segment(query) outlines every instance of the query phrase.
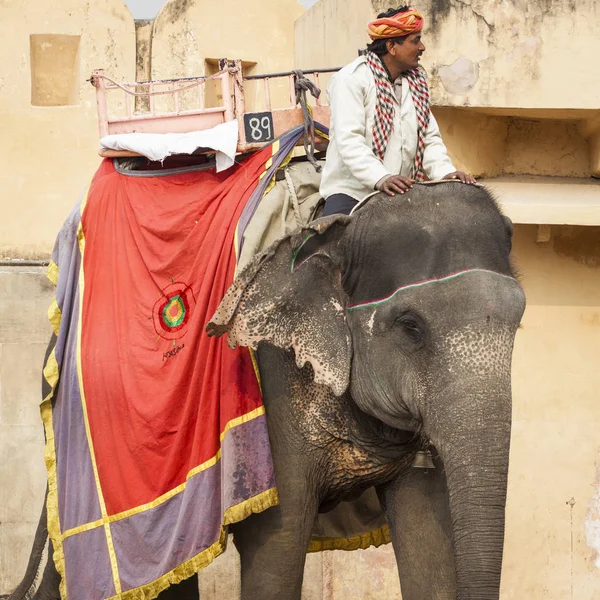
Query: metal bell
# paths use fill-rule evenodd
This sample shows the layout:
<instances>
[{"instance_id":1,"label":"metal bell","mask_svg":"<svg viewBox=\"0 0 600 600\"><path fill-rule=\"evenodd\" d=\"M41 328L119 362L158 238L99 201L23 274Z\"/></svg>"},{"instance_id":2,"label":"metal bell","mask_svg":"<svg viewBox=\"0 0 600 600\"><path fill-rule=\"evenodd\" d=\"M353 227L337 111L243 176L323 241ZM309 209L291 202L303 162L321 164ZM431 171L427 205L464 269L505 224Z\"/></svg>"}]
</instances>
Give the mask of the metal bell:
<instances>
[{"instance_id":1,"label":"metal bell","mask_svg":"<svg viewBox=\"0 0 600 600\"><path fill-rule=\"evenodd\" d=\"M431 469L436 469L432 459L432 453L428 450L420 450L416 452L413 462L411 466L414 468Z\"/></svg>"}]
</instances>

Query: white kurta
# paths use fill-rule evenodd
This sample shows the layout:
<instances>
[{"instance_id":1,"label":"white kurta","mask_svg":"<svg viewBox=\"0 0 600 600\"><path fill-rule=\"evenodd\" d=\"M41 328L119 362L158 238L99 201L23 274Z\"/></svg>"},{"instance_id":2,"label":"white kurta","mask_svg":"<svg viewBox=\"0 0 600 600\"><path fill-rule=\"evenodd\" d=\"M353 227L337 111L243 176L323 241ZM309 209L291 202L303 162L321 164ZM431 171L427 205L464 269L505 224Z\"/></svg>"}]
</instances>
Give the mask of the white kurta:
<instances>
[{"instance_id":1,"label":"white kurta","mask_svg":"<svg viewBox=\"0 0 600 600\"><path fill-rule=\"evenodd\" d=\"M359 201L374 191L376 183L387 175L398 174L409 177L414 163L417 147L417 118L408 81L403 78L395 81L394 88L396 93L393 129L389 139L383 162L372 151L373 131L377 101L375 81L365 57L359 57L333 76L327 90L328 101L331 108L330 139L320 186L321 197L326 198L335 193L344 193ZM426 133L423 161L423 170L429 179L439 179L456 170L449 158L435 118L431 115L428 129Z\"/></svg>"}]
</instances>

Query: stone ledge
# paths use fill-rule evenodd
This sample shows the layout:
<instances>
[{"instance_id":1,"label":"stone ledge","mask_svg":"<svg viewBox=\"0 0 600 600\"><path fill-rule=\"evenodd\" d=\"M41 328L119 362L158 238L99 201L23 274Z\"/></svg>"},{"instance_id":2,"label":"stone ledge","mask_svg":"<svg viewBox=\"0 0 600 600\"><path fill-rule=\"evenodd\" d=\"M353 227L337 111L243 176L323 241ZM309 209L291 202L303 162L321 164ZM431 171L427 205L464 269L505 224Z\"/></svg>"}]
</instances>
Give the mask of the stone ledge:
<instances>
[{"instance_id":1,"label":"stone ledge","mask_svg":"<svg viewBox=\"0 0 600 600\"><path fill-rule=\"evenodd\" d=\"M480 179L479 182L492 192L499 202L504 212L515 223L524 224L573 225L600 226L600 181L593 178L570 178L527 176L502 176L486 179Z\"/></svg>"}]
</instances>

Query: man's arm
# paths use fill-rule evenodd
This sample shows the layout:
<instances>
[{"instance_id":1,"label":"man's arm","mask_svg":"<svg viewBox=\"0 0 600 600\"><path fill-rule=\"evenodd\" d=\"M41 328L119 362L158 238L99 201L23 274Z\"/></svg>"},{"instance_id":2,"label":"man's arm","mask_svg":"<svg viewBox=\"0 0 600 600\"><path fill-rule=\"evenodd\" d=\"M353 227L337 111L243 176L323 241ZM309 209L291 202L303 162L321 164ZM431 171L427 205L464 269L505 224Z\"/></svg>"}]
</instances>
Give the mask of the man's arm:
<instances>
[{"instance_id":1,"label":"man's arm","mask_svg":"<svg viewBox=\"0 0 600 600\"><path fill-rule=\"evenodd\" d=\"M330 125L335 137L338 151L343 162L357 180L367 187L374 190L377 182L390 174L381 161L374 154L366 139L366 110L362 87L357 78L348 73L339 72L331 81L328 92L331 115L331 121Z\"/></svg>"}]
</instances>

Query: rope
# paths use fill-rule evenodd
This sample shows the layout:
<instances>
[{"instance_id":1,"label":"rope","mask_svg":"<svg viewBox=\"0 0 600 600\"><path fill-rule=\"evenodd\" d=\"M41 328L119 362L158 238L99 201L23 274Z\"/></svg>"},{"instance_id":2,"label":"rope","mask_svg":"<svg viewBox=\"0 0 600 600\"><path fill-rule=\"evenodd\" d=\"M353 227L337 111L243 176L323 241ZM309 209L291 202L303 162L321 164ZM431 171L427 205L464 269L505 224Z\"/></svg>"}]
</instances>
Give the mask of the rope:
<instances>
[{"instance_id":1,"label":"rope","mask_svg":"<svg viewBox=\"0 0 600 600\"><path fill-rule=\"evenodd\" d=\"M302 215L300 210L299 201L296 192L293 180L287 168L284 170L284 174L292 204L294 214L297 228L301 228L307 224L303 222Z\"/></svg>"},{"instance_id":2,"label":"rope","mask_svg":"<svg viewBox=\"0 0 600 600\"><path fill-rule=\"evenodd\" d=\"M134 92L124 86L132 84L121 84L108 76L104 75L96 74L91 77L89 81L95 86L94 80L101 78L107 80L116 87L121 89L126 93L132 96L153 96L177 93L196 87L205 83L206 81L218 78L225 73L229 71L231 73L232 69L226 69L209 76L205 76L198 78L198 80L191 84L178 88L148 92ZM155 82L139 83L135 84L136 87L147 86L153 84L176 84L178 80L170 80L163 82Z\"/></svg>"},{"instance_id":3,"label":"rope","mask_svg":"<svg viewBox=\"0 0 600 600\"><path fill-rule=\"evenodd\" d=\"M306 92L309 91L315 99L319 98L321 91L316 84L306 78L301 70L293 71L295 78L296 104L301 104L304 122L304 133L303 140L305 152L307 157L317 172L321 172L321 167L315 157L315 137L314 124L311 109L306 100Z\"/></svg>"}]
</instances>

